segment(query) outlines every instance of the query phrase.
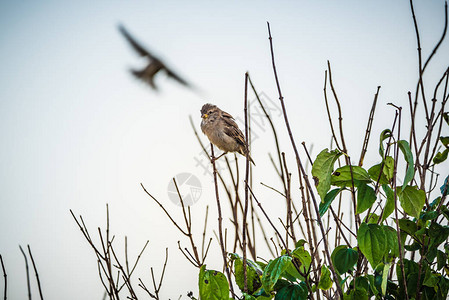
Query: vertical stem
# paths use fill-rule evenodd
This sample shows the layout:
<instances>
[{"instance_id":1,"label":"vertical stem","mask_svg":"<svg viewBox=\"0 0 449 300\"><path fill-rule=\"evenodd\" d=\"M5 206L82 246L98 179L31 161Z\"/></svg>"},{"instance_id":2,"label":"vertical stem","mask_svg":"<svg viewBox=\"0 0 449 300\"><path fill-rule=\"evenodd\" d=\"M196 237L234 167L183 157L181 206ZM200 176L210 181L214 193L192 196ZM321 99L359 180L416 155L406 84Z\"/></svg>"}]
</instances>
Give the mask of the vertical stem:
<instances>
[{"instance_id":1,"label":"vertical stem","mask_svg":"<svg viewBox=\"0 0 449 300\"><path fill-rule=\"evenodd\" d=\"M27 245L29 254L31 259L32 263L34 269L37 282L39 292L40 296L40 299L43 300L43 296L42 293L40 281L36 265L35 264L34 259L32 255L31 250L29 245Z\"/></svg>"},{"instance_id":2,"label":"vertical stem","mask_svg":"<svg viewBox=\"0 0 449 300\"><path fill-rule=\"evenodd\" d=\"M373 122L374 115L377 103L377 102L379 91L381 87L379 86L378 85L376 94L375 94L372 106L369 117L367 126L363 145L359 161L359 166L363 165L364 158L367 151L371 130Z\"/></svg>"},{"instance_id":3,"label":"vertical stem","mask_svg":"<svg viewBox=\"0 0 449 300\"><path fill-rule=\"evenodd\" d=\"M246 240L247 224L248 202L248 186L249 185L245 184L245 197L243 219L243 234L242 238L243 250L243 263L244 285L244 291L246 294L248 290L247 275L247 269L246 264L247 266ZM247 111L248 107L247 99L248 77L248 73L245 73L245 83L244 106L245 130L245 141L247 149L246 154L246 163L245 182L248 182L249 174L249 143L248 120L248 115Z\"/></svg>"},{"instance_id":4,"label":"vertical stem","mask_svg":"<svg viewBox=\"0 0 449 300\"><path fill-rule=\"evenodd\" d=\"M399 220L398 214L397 197L397 188L396 184L397 172L397 164L398 158L399 146L397 143L394 149L394 162L393 185L394 194L395 214L395 220L398 240L399 248L399 256L401 269L405 293L405 296L407 300L409 299L407 288L407 282L405 276L405 271L403 259L403 254L402 249L403 249L400 235ZM400 141L401 115L401 107L398 108L398 112L399 116L398 123L398 136L397 140Z\"/></svg>"},{"instance_id":5,"label":"vertical stem","mask_svg":"<svg viewBox=\"0 0 449 300\"><path fill-rule=\"evenodd\" d=\"M31 292L30 284L29 269L27 258L25 252L24 252L22 247L19 244L19 248L22 253L23 257L24 256L26 272L27 281L28 299L30 300L32 299Z\"/></svg>"},{"instance_id":6,"label":"vertical stem","mask_svg":"<svg viewBox=\"0 0 449 300\"><path fill-rule=\"evenodd\" d=\"M4 280L5 287L4 288L4 300L7 300L7 274L5 269L3 260L1 254L0 256L0 260L2 268Z\"/></svg>"},{"instance_id":7,"label":"vertical stem","mask_svg":"<svg viewBox=\"0 0 449 300\"><path fill-rule=\"evenodd\" d=\"M343 298L343 292L340 285L338 280L338 276L333 265L330 255L327 234L324 229L321 218L319 214L319 210L318 206L317 201L313 192L310 182L301 162L294 138L289 124L285 106L284 101L280 87L275 64L274 53L271 34L269 23L267 23L269 36L270 46L272 61L273 70L278 91L280 103L281 103L284 119L293 149L295 153L298 169L298 174L302 174L307 187L309 189L311 197L313 201L314 206L318 224L320 228L322 234L324 245L325 252L334 280L336 283L337 291L340 297Z\"/></svg>"},{"instance_id":8,"label":"vertical stem","mask_svg":"<svg viewBox=\"0 0 449 300\"><path fill-rule=\"evenodd\" d=\"M214 181L216 198L217 204L218 214L219 236L219 241L221 249L223 260L224 265L226 273L229 283L230 290L232 295L232 298L235 299L231 276L226 257L226 252L223 239L222 218L221 206L219 198L217 178L217 171L215 163L214 148L212 142L211 144L211 149L213 172Z\"/></svg>"}]
</instances>

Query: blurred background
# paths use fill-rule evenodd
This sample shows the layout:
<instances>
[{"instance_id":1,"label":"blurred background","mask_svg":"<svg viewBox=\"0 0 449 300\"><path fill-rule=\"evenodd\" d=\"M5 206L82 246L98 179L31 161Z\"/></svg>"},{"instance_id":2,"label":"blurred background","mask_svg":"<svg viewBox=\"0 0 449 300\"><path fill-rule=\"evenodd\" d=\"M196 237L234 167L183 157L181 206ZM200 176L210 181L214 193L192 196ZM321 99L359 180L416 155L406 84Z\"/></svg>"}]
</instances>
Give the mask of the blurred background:
<instances>
[{"instance_id":1,"label":"blurred background","mask_svg":"<svg viewBox=\"0 0 449 300\"><path fill-rule=\"evenodd\" d=\"M415 33L408 1L247 1L243 2L179 1L27 1L0 1L0 251L8 273L8 299L25 299L27 293L24 261L18 245L30 245L38 268L45 299L103 299L103 290L98 275L95 256L71 217L69 209L82 216L94 236L98 226L105 227L107 202L110 210L111 232L116 235L115 248L123 247L124 235L128 236L129 255L132 261L148 239L149 244L135 274L150 285L150 265L159 274L163 264L165 247L169 247L169 259L161 294L162 299L175 299L191 290L197 295L197 269L189 264L177 248L177 240L187 247L189 241L177 231L160 209L142 190L140 182L182 223L180 208L169 199L168 186L172 177L185 172L195 175L201 183L201 195L192 208L196 238L200 242L206 204L210 206L208 237L216 227L216 208L210 166L202 153L189 122L190 114L199 130L201 106L207 102L214 103L241 121L243 116L244 72L249 72L256 87L272 109L272 116L281 138L281 147L292 165L294 161L279 108L271 63L266 22L271 24L278 72L293 132L298 144L303 141L310 147L313 143L312 157L330 144L330 132L323 99L324 70L331 61L334 82L342 107L349 151L358 159L371 105L377 86L381 86L370 146L376 150L380 131L392 125L394 110L385 103L392 102L403 107L408 114L407 91L414 91L418 77ZM284 209L277 194L259 185L260 181L273 186L281 187L267 155L275 151L269 124L253 116L261 124L254 128L252 155L257 165L254 170L255 193L273 214ZM155 79L160 91L155 91L130 75L129 68L142 69L147 62L137 55L117 30L122 23L137 40L202 91L192 91L159 73ZM418 0L415 4L424 56L428 56L441 35L444 22L444 1ZM426 81L433 86L446 69L449 56L449 44L446 40L427 72ZM221 268L221 255L215 239L206 263L209 268ZM368 152L365 162L369 165L380 161L377 151ZM261 242L260 255L270 258ZM38 297L33 277L33 296ZM204 144L209 145L205 136L200 132ZM249 92L249 102L256 98ZM423 118L417 126L424 127Z\"/></svg>"}]
</instances>

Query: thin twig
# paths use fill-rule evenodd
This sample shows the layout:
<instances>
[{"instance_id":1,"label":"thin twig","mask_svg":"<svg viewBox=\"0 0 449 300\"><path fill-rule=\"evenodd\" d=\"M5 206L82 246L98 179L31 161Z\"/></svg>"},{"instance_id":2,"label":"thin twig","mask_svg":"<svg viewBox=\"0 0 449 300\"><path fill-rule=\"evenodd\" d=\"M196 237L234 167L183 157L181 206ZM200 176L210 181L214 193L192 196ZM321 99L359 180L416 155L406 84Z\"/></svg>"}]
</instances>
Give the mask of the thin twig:
<instances>
[{"instance_id":1,"label":"thin twig","mask_svg":"<svg viewBox=\"0 0 449 300\"><path fill-rule=\"evenodd\" d=\"M25 261L26 275L27 279L27 283L28 299L30 300L32 299L30 283L29 269L27 257L21 245L19 245L19 248L23 256Z\"/></svg>"},{"instance_id":2,"label":"thin twig","mask_svg":"<svg viewBox=\"0 0 449 300\"><path fill-rule=\"evenodd\" d=\"M289 252L287 245L285 241L280 234L276 227L273 223L268 215L263 208L261 204L257 199L252 190L245 181L246 186L247 185L250 192L259 207L272 227L275 231L276 233L283 245L285 250L288 252Z\"/></svg>"},{"instance_id":3,"label":"thin twig","mask_svg":"<svg viewBox=\"0 0 449 300\"><path fill-rule=\"evenodd\" d=\"M285 124L287 128L292 146L295 153L298 169L298 174L302 174L306 183L308 189L309 189L314 206L317 217L318 224L320 228L323 238L325 251L329 264L333 277L336 283L337 290L340 297L343 298L343 292L340 285L338 280L338 276L331 260L329 251L328 242L324 228L319 213L318 205L310 183L302 165L293 135L289 124L285 106L283 98L281 91L276 69L275 62L273 46L270 28L269 24L267 21L269 37L271 54L272 60L273 70L278 91L279 95L279 99L281 104L284 117Z\"/></svg>"},{"instance_id":4,"label":"thin twig","mask_svg":"<svg viewBox=\"0 0 449 300\"><path fill-rule=\"evenodd\" d=\"M29 245L27 245L28 250L29 254L30 257L32 262L33 268L34 269L37 282L37 286L38 286L39 293L41 300L43 300L43 298L41 286L39 276L36 265L34 259L32 255L31 249Z\"/></svg>"},{"instance_id":5,"label":"thin twig","mask_svg":"<svg viewBox=\"0 0 449 300\"><path fill-rule=\"evenodd\" d=\"M223 237L222 217L221 206L219 198L217 178L217 171L215 161L214 151L214 147L212 143L210 144L211 148L211 154L212 158L211 160L213 168L213 173L216 197L218 213L219 236L219 242L222 254L224 267L225 269L228 280L229 285L233 300L234 298L235 300L235 295L234 291L231 277L229 269L227 262L227 257L226 259L227 254L225 248Z\"/></svg>"},{"instance_id":6,"label":"thin twig","mask_svg":"<svg viewBox=\"0 0 449 300\"><path fill-rule=\"evenodd\" d=\"M324 93L324 97L326 108L327 113L332 135L332 137L336 144L336 147L340 150L342 150L339 145L334 129L332 119L330 112L327 96L327 70L325 70L325 76L323 92Z\"/></svg>"},{"instance_id":7,"label":"thin twig","mask_svg":"<svg viewBox=\"0 0 449 300\"><path fill-rule=\"evenodd\" d=\"M365 136L359 161L359 166L363 165L364 158L367 151L369 141L374 117L375 109L376 109L377 101L379 93L381 86L378 86L374 98L367 125Z\"/></svg>"},{"instance_id":8,"label":"thin twig","mask_svg":"<svg viewBox=\"0 0 449 300\"><path fill-rule=\"evenodd\" d=\"M3 259L1 254L0 257L0 261L2 266L2 270L4 279L4 300L7 300L7 275L4 264Z\"/></svg>"},{"instance_id":9,"label":"thin twig","mask_svg":"<svg viewBox=\"0 0 449 300\"><path fill-rule=\"evenodd\" d=\"M397 142L394 148L394 157L395 155L394 161L393 184L394 197L395 211L395 220L398 240L400 265L402 274L405 294L405 298L408 300L409 298L407 287L407 283L405 274L404 261L402 250L403 246L402 245L400 234L399 219L398 215L397 192L396 184L397 174L397 166L399 150L399 145ZM398 142L400 139L401 117L401 107L397 107L399 115L398 126Z\"/></svg>"},{"instance_id":10,"label":"thin twig","mask_svg":"<svg viewBox=\"0 0 449 300\"><path fill-rule=\"evenodd\" d=\"M242 235L243 253L243 260L242 265L243 263L244 287L244 292L246 293L248 292L247 271L246 264L247 266L247 256L246 252L247 242L247 225L248 203L248 185L245 185L245 196L243 218L243 231ZM244 108L245 130L245 142L248 149L246 149L246 161L245 178L245 182L248 182L249 176L249 141L248 118L248 111L247 113L248 107L247 97L248 79L248 73L245 73L245 79L244 102Z\"/></svg>"},{"instance_id":11,"label":"thin twig","mask_svg":"<svg viewBox=\"0 0 449 300\"><path fill-rule=\"evenodd\" d=\"M176 222L171 216L162 204L146 190L142 183L140 183L140 184L142 188L148 196L150 196L161 208L169 218L172 222L178 229L181 232L185 235L188 236L188 233L183 230Z\"/></svg>"}]
</instances>

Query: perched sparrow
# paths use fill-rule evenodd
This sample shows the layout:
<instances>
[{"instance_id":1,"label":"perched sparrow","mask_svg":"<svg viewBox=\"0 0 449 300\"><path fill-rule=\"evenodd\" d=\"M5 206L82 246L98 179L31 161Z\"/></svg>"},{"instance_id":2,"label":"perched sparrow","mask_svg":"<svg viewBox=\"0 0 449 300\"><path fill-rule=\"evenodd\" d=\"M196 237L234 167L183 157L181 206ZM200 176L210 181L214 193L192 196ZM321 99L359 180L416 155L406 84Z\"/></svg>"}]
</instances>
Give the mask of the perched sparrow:
<instances>
[{"instance_id":1,"label":"perched sparrow","mask_svg":"<svg viewBox=\"0 0 449 300\"><path fill-rule=\"evenodd\" d=\"M148 65L144 69L140 70L131 70L132 74L138 78L149 84L152 88L156 90L157 88L154 82L154 76L161 70L165 71L168 76L176 80L180 83L186 86L190 87L189 83L180 77L171 70L160 60L149 52L136 42L122 25L118 26L120 31L132 46L136 50L140 56L147 57L149 61Z\"/></svg>"},{"instance_id":2,"label":"perched sparrow","mask_svg":"<svg viewBox=\"0 0 449 300\"><path fill-rule=\"evenodd\" d=\"M223 155L229 152L237 152L244 156L245 156L248 151L248 147L243 134L234 120L234 118L228 113L223 111L216 106L208 103L204 105L201 110L201 115L202 119L201 126L202 131L215 146L224 151ZM255 165L255 164L251 157L248 155L251 162ZM222 156L220 155L217 159Z\"/></svg>"}]
</instances>

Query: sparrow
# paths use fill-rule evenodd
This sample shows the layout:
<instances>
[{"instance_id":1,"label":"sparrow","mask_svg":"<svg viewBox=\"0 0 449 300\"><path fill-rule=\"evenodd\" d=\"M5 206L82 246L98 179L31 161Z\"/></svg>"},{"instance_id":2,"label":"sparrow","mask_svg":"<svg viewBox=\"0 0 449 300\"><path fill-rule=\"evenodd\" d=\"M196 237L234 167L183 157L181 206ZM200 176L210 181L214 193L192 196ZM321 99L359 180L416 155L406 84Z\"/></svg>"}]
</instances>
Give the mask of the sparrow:
<instances>
[{"instance_id":1,"label":"sparrow","mask_svg":"<svg viewBox=\"0 0 449 300\"><path fill-rule=\"evenodd\" d=\"M215 159L217 159L228 152L237 152L246 157L249 149L242 132L238 127L233 117L228 113L223 111L214 105L208 103L203 105L201 112L202 121L201 124L201 131L207 136L211 143L225 152ZM248 153L249 160L255 165L254 162Z\"/></svg>"},{"instance_id":2,"label":"sparrow","mask_svg":"<svg viewBox=\"0 0 449 300\"><path fill-rule=\"evenodd\" d=\"M154 82L154 78L157 73L162 70L170 77L174 79L180 83L188 87L191 87L189 83L185 80L179 76L166 66L163 62L140 45L128 32L122 25L119 25L119 30L124 36L138 54L143 57L147 57L149 61L148 65L144 69L140 70L131 70L131 73L136 77L142 80L151 86L155 90L157 90L157 87Z\"/></svg>"}]
</instances>

